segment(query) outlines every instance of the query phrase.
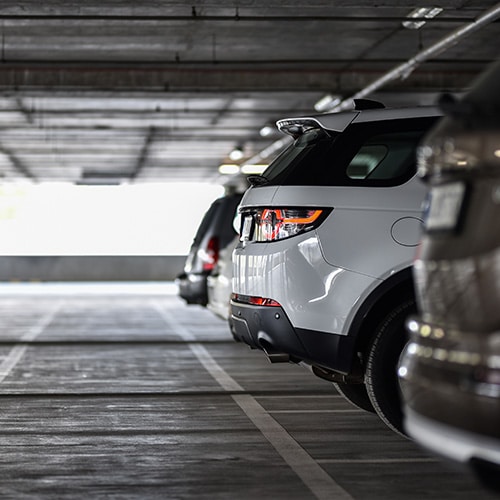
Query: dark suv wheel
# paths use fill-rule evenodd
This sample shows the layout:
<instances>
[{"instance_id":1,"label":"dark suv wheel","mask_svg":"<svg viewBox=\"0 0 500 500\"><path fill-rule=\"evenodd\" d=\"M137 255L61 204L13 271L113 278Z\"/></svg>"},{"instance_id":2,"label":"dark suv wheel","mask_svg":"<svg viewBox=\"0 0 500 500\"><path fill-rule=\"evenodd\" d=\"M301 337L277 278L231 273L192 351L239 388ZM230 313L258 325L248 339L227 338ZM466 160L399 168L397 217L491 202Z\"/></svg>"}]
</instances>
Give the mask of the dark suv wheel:
<instances>
[{"instance_id":1,"label":"dark suv wheel","mask_svg":"<svg viewBox=\"0 0 500 500\"><path fill-rule=\"evenodd\" d=\"M397 375L397 366L402 351L408 340L408 335L405 328L405 322L407 317L417 311L414 299L408 299L401 303L390 312L375 330L369 350L365 374L365 382L368 395L375 411L386 424L397 433L404 435L402 404L399 382Z\"/></svg>"}]
</instances>

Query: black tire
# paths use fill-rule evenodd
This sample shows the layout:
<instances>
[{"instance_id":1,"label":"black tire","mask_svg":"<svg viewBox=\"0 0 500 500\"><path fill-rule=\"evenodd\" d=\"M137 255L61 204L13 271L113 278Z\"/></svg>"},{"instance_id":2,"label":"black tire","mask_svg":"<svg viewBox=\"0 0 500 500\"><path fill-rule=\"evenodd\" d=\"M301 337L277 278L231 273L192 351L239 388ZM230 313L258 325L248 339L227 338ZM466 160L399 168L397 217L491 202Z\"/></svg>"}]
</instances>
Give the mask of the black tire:
<instances>
[{"instance_id":1,"label":"black tire","mask_svg":"<svg viewBox=\"0 0 500 500\"><path fill-rule=\"evenodd\" d=\"M333 384L341 396L342 396L354 406L360 409L371 413L375 413L375 411L368 395L366 387L364 383L358 384L353 384L339 383L335 382Z\"/></svg>"},{"instance_id":2,"label":"black tire","mask_svg":"<svg viewBox=\"0 0 500 500\"><path fill-rule=\"evenodd\" d=\"M406 437L403 427L403 418L402 401L397 371L398 362L402 351L408 340L408 334L405 327L406 318L417 311L414 299L408 299L392 310L380 324L377 328L372 339L368 354L365 375L365 382L369 398L378 416L395 432Z\"/></svg>"},{"instance_id":3,"label":"black tire","mask_svg":"<svg viewBox=\"0 0 500 500\"><path fill-rule=\"evenodd\" d=\"M500 493L500 467L498 464L475 458L472 458L470 462L472 469L475 474L476 478L480 481L483 486L492 492L497 494Z\"/></svg>"}]
</instances>

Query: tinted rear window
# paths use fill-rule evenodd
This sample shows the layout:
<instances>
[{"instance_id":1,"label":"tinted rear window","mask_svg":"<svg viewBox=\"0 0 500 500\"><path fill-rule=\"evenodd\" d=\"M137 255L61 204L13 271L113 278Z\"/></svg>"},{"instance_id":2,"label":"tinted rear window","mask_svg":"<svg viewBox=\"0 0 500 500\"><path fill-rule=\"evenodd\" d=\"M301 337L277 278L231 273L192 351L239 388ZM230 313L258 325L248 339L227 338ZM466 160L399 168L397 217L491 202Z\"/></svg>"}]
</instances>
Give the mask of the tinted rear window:
<instances>
[{"instance_id":1,"label":"tinted rear window","mask_svg":"<svg viewBox=\"0 0 500 500\"><path fill-rule=\"evenodd\" d=\"M230 242L236 233L233 227L233 220L235 216L237 206L241 200L243 194L234 194L216 199L205 214L194 238L193 245L199 246L203 238L208 235L210 237L215 235L219 237L220 241L220 247L223 248Z\"/></svg>"},{"instance_id":2,"label":"tinted rear window","mask_svg":"<svg viewBox=\"0 0 500 500\"><path fill-rule=\"evenodd\" d=\"M195 236L193 244L195 245L199 245L203 237L209 228L212 221L216 214L218 209L222 202L222 199L216 199L211 205L205 214L199 226Z\"/></svg>"},{"instance_id":3,"label":"tinted rear window","mask_svg":"<svg viewBox=\"0 0 500 500\"><path fill-rule=\"evenodd\" d=\"M402 184L412 177L416 172L415 157L415 150L423 135L438 118L416 118L356 124L352 124L341 134L328 135L324 130L310 130L297 139L287 150L275 160L263 174L271 185L374 186L392 186Z\"/></svg>"}]
</instances>

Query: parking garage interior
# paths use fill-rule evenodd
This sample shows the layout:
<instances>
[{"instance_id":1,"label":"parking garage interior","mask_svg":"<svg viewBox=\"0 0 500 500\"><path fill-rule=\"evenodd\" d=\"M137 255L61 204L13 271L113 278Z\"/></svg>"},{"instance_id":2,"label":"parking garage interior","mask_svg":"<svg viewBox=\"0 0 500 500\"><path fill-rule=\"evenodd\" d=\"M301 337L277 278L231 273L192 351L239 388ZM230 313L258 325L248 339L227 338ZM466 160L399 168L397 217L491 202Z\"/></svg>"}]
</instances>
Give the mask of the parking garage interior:
<instances>
[{"instance_id":1,"label":"parking garage interior","mask_svg":"<svg viewBox=\"0 0 500 500\"><path fill-rule=\"evenodd\" d=\"M464 499L497 497L469 474L388 429L377 417L351 406L328 381L313 376L308 367L293 363L270 364L263 354L233 340L228 323L201 305L188 305L179 297L175 279L182 270L194 234L209 204L227 189L242 189L247 174L259 174L291 141L274 127L278 119L349 109L354 99L374 99L389 107L436 104L443 92L461 97L481 73L499 57L500 3L477 0L445 0L425 11L419 2L269 1L192 2L111 0L78 2L58 0L44 2L3 0L0 4L0 278L0 498L8 498L323 499Z\"/></svg>"}]
</instances>

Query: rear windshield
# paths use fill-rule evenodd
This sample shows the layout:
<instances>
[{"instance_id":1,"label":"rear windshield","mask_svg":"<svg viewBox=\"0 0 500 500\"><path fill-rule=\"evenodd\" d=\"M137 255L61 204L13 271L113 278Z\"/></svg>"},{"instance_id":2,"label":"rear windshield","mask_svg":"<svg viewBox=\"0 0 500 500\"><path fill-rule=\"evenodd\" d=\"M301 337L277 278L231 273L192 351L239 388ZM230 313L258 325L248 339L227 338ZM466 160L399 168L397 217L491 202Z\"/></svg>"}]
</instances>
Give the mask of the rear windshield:
<instances>
[{"instance_id":1,"label":"rear windshield","mask_svg":"<svg viewBox=\"0 0 500 500\"><path fill-rule=\"evenodd\" d=\"M220 241L220 248L224 248L234 237L236 233L233 226L233 220L236 214L237 207L242 198L242 194L236 193L234 194L225 196L215 200L205 214L194 238L193 245L199 246L203 238L210 232L209 237L216 235Z\"/></svg>"},{"instance_id":2,"label":"rear windshield","mask_svg":"<svg viewBox=\"0 0 500 500\"><path fill-rule=\"evenodd\" d=\"M214 218L219 206L221 205L222 201L221 199L216 199L211 205L205 214L199 226L193 241L193 245L199 245L203 237L207 231L213 218Z\"/></svg>"},{"instance_id":3,"label":"rear windshield","mask_svg":"<svg viewBox=\"0 0 500 500\"><path fill-rule=\"evenodd\" d=\"M392 186L402 184L411 178L416 173L415 150L423 135L438 118L415 118L356 124L352 124L341 134L330 134L321 129L309 130L302 135L273 162L263 174L267 181L266 185L376 186Z\"/></svg>"}]
</instances>

